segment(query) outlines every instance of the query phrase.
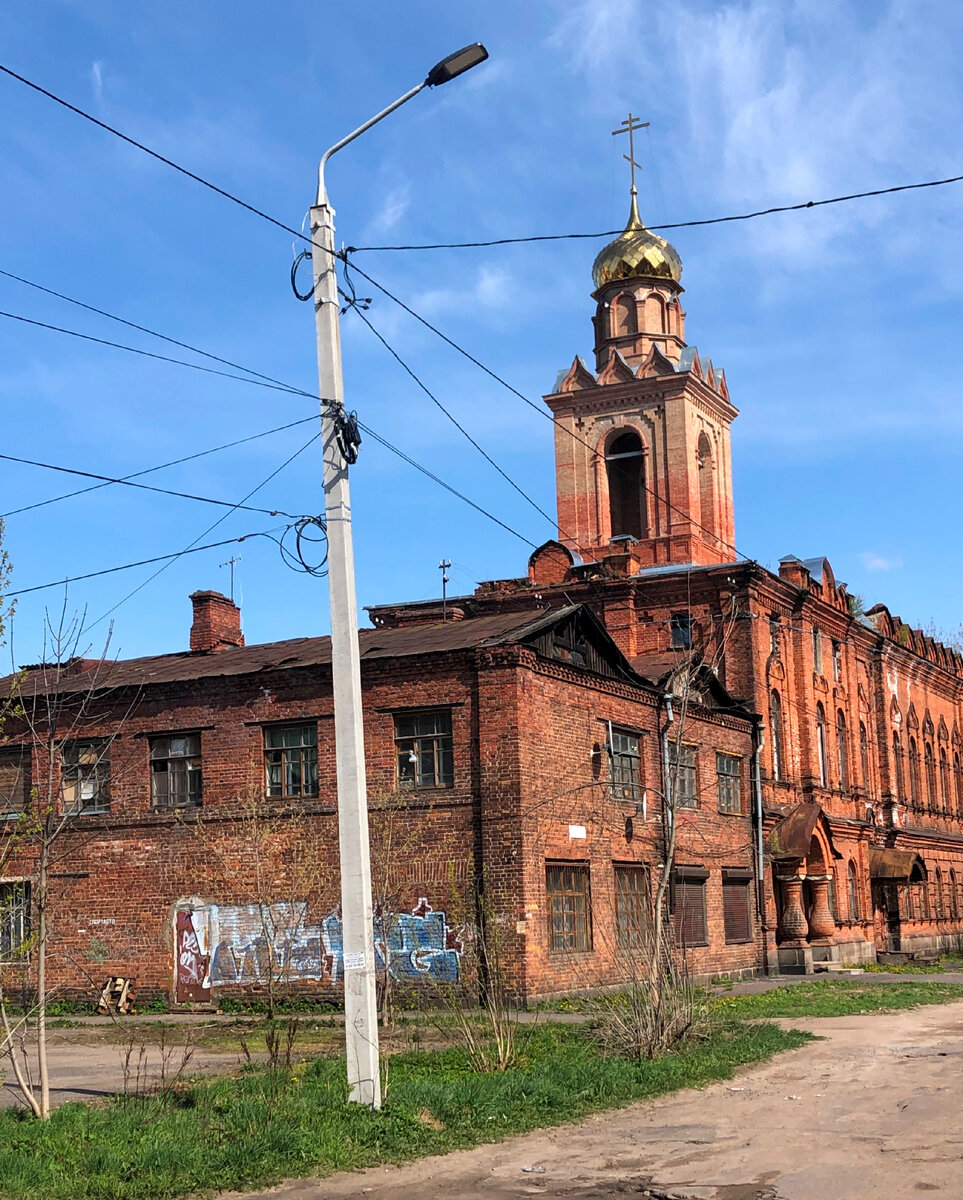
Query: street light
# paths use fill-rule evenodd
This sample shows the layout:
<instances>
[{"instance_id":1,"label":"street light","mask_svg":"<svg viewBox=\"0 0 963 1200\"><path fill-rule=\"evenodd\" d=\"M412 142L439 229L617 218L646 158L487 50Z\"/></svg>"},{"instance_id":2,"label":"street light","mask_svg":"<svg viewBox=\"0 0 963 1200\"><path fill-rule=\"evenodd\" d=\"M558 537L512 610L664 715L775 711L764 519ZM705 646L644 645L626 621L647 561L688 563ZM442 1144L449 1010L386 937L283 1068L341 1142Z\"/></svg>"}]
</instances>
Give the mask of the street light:
<instances>
[{"instance_id":1,"label":"street light","mask_svg":"<svg viewBox=\"0 0 963 1200\"><path fill-rule=\"evenodd\" d=\"M426 79L330 148L320 160L317 200L310 213L317 347L322 420L323 480L328 547L333 697L334 701L342 909L342 950L344 981L347 1070L350 1100L378 1109L381 1104L369 840L356 599L348 467L357 445L357 431L344 409L333 211L329 204L324 179L324 167L331 156L424 89L445 83L488 58L485 48L477 42L441 60L430 71Z\"/></svg>"}]
</instances>

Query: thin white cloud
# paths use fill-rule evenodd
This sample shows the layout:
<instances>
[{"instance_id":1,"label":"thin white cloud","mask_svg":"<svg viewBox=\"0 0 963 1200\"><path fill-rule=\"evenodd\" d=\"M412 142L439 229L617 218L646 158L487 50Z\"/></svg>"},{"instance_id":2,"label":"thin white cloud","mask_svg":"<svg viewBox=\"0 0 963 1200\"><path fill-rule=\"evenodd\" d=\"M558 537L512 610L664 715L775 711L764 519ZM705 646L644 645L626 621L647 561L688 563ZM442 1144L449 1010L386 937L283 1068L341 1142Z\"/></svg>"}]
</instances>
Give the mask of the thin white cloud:
<instances>
[{"instance_id":1,"label":"thin white cloud","mask_svg":"<svg viewBox=\"0 0 963 1200\"><path fill-rule=\"evenodd\" d=\"M422 312L433 313L448 311L454 315L475 316L479 308L495 311L513 306L517 300L517 293L511 273L505 268L483 263L478 269L473 283L465 289L437 289L424 292L418 297L414 307Z\"/></svg>"},{"instance_id":2,"label":"thin white cloud","mask_svg":"<svg viewBox=\"0 0 963 1200\"><path fill-rule=\"evenodd\" d=\"M901 557L887 557L871 551L860 553L859 560L867 571L888 571L900 568L904 565Z\"/></svg>"},{"instance_id":3,"label":"thin white cloud","mask_svg":"<svg viewBox=\"0 0 963 1200\"><path fill-rule=\"evenodd\" d=\"M103 100L103 62L98 60L92 64L90 75L95 98L99 105Z\"/></svg>"},{"instance_id":4,"label":"thin white cloud","mask_svg":"<svg viewBox=\"0 0 963 1200\"><path fill-rule=\"evenodd\" d=\"M370 233L386 234L396 228L409 209L410 205L410 187L406 182L389 191L384 198L381 207L369 225Z\"/></svg>"}]
</instances>

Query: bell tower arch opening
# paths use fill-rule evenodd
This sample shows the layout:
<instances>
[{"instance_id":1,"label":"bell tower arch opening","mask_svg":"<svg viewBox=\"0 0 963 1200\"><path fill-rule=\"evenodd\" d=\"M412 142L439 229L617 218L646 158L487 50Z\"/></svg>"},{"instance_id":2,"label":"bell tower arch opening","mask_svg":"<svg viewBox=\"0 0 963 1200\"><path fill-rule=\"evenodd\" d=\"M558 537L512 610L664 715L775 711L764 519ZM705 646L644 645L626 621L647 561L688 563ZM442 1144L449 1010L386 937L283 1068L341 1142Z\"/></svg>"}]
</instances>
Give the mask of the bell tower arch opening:
<instances>
[{"instance_id":1,"label":"bell tower arch opening","mask_svg":"<svg viewBox=\"0 0 963 1200\"><path fill-rule=\"evenodd\" d=\"M647 529L645 495L645 460L643 444L638 433L630 429L616 432L608 443L605 454L611 538L630 536L640 540L648 536Z\"/></svg>"}]
</instances>

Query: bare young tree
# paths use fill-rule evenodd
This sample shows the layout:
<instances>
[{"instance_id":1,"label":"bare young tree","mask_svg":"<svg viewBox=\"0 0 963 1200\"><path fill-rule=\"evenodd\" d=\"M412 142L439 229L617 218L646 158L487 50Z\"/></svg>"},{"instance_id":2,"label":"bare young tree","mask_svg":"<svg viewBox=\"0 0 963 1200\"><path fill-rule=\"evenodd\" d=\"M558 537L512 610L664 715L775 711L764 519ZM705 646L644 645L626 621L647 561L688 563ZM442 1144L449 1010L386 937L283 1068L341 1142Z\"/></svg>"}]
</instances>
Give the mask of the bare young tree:
<instances>
[{"instance_id":1,"label":"bare young tree","mask_svg":"<svg viewBox=\"0 0 963 1200\"><path fill-rule=\"evenodd\" d=\"M25 1105L41 1120L51 1115L47 1027L48 1006L55 992L49 980L56 906L60 896L56 880L59 868L81 849L87 835L78 828L78 819L108 795L110 745L135 702L118 715L110 683L111 663L106 650L94 660L79 653L83 631L83 616L67 616L66 598L58 618L46 617L43 661L31 670L13 674L6 698L7 720L0 743L15 740L25 751L16 784L21 790L20 812L8 809L0 853L0 869L6 874L14 870L21 880L21 918L18 973L21 981L22 1014L12 1016L0 968L0 1023L3 1029L0 1053L8 1058ZM105 737L90 737L108 718L112 732ZM36 768L31 774L27 762L27 753Z\"/></svg>"}]
</instances>

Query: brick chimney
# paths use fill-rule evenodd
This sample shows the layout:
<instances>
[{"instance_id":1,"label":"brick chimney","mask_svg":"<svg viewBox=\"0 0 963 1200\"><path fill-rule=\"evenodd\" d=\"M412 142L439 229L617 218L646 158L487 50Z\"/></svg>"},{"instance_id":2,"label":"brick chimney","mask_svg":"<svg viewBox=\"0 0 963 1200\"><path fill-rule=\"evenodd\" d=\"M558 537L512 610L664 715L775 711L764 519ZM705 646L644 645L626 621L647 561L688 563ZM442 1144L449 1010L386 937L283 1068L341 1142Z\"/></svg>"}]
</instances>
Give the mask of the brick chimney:
<instances>
[{"instance_id":1,"label":"brick chimney","mask_svg":"<svg viewBox=\"0 0 963 1200\"><path fill-rule=\"evenodd\" d=\"M193 607L193 622L190 633L190 652L212 652L244 645L244 637L240 627L240 611L233 601L217 591L204 590L193 593L190 597Z\"/></svg>"}]
</instances>

